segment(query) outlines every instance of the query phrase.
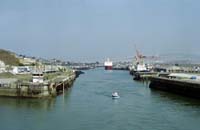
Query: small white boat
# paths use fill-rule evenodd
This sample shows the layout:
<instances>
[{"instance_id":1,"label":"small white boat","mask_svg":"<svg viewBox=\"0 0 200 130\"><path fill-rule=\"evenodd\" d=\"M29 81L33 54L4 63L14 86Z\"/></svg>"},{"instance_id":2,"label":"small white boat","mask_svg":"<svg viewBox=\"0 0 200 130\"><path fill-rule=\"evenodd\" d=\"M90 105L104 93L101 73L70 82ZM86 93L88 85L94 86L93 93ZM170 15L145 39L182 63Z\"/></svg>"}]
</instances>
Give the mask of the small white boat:
<instances>
[{"instance_id":1,"label":"small white boat","mask_svg":"<svg viewBox=\"0 0 200 130\"><path fill-rule=\"evenodd\" d=\"M117 92L113 92L112 94L112 98L120 98L120 97Z\"/></svg>"}]
</instances>

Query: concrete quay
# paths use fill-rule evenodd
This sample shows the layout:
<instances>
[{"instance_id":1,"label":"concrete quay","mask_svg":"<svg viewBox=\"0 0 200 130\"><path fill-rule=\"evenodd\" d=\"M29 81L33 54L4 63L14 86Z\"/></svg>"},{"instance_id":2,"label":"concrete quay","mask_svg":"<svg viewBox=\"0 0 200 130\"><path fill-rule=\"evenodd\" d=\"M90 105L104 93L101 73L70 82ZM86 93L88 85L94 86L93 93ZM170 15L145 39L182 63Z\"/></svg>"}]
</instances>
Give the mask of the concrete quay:
<instances>
[{"instance_id":1,"label":"concrete quay","mask_svg":"<svg viewBox=\"0 0 200 130\"><path fill-rule=\"evenodd\" d=\"M34 82L26 80L21 80L18 78L0 78L0 96L7 97L28 98L45 98L54 97L61 93L64 93L65 90L71 87L73 83L76 78L76 74L74 73L67 73L61 72L63 73L52 74L48 74L43 82Z\"/></svg>"},{"instance_id":2,"label":"concrete quay","mask_svg":"<svg viewBox=\"0 0 200 130\"><path fill-rule=\"evenodd\" d=\"M186 96L200 99L200 82L199 80L185 79L176 79L164 77L153 77L150 79L151 81L149 85L149 86L151 89L155 89L165 91L174 93Z\"/></svg>"},{"instance_id":3,"label":"concrete quay","mask_svg":"<svg viewBox=\"0 0 200 130\"><path fill-rule=\"evenodd\" d=\"M169 74L170 73L164 72L135 72L133 75L133 80L139 80L137 81L144 80L149 80L153 77L158 76L165 76Z\"/></svg>"}]
</instances>

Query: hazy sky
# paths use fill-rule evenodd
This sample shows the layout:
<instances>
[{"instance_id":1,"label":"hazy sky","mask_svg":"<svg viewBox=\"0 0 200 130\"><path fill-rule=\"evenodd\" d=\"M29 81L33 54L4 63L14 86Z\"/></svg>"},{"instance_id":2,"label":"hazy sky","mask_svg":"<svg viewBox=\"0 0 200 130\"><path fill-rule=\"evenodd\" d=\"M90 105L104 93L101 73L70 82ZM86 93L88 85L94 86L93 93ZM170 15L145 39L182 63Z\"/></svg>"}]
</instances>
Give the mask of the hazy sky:
<instances>
[{"instance_id":1,"label":"hazy sky","mask_svg":"<svg viewBox=\"0 0 200 130\"><path fill-rule=\"evenodd\" d=\"M49 58L57 58L65 60L72 60L76 61L80 60L84 61L101 60L107 57L116 58L120 58L133 56L135 53L135 49L134 44L136 44L137 48L147 55L157 55L165 53L183 53L200 54L200 0L0 0L0 48L8 49L21 54L25 54L33 56L39 56Z\"/></svg>"}]
</instances>

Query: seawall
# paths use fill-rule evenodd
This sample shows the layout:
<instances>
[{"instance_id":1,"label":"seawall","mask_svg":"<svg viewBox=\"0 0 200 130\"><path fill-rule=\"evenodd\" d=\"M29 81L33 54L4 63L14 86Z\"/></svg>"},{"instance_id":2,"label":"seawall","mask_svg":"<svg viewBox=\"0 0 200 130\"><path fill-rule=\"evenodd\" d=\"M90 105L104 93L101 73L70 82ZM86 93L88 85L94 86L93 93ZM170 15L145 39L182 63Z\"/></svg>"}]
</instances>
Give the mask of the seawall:
<instances>
[{"instance_id":1,"label":"seawall","mask_svg":"<svg viewBox=\"0 0 200 130\"><path fill-rule=\"evenodd\" d=\"M153 89L157 89L159 90L166 91L182 95L196 98L200 98L200 83L199 81L189 80L172 79L168 78L160 77L152 77L151 80L149 87Z\"/></svg>"}]
</instances>

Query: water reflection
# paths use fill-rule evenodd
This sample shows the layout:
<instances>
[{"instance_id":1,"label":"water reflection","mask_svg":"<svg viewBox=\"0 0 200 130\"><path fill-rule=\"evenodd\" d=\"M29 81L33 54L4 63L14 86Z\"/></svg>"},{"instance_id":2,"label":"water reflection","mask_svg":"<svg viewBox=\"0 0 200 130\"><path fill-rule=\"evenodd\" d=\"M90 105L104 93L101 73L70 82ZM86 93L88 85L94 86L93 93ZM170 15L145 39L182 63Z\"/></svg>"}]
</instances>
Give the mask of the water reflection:
<instances>
[{"instance_id":1,"label":"water reflection","mask_svg":"<svg viewBox=\"0 0 200 130\"><path fill-rule=\"evenodd\" d=\"M149 80L139 80L141 81L134 80L135 83L139 83L142 84L147 87L149 86L150 82Z\"/></svg>"},{"instance_id":2,"label":"water reflection","mask_svg":"<svg viewBox=\"0 0 200 130\"><path fill-rule=\"evenodd\" d=\"M168 102L178 104L184 106L189 106L200 108L200 103L199 99L196 99L192 98L179 95L171 93L158 90L150 89L151 97L152 97L158 100L162 100L164 102Z\"/></svg>"},{"instance_id":3,"label":"water reflection","mask_svg":"<svg viewBox=\"0 0 200 130\"><path fill-rule=\"evenodd\" d=\"M16 98L18 99L12 98L2 98L1 96L0 101L0 106L2 107L17 108L15 109L23 108L28 109L43 110L48 110L52 109L55 105L56 98L55 100L55 98L43 99L22 99Z\"/></svg>"},{"instance_id":4,"label":"water reflection","mask_svg":"<svg viewBox=\"0 0 200 130\"><path fill-rule=\"evenodd\" d=\"M50 98L40 99L21 98L14 98L4 97L0 97L0 106L3 107L17 109L25 109L42 110L51 110L55 108L57 100L58 101L63 103L61 103L64 107L68 101L68 99L72 90L70 87L68 90L66 90L64 94L62 94L55 98L54 97ZM60 99L61 98L63 99Z\"/></svg>"}]
</instances>

